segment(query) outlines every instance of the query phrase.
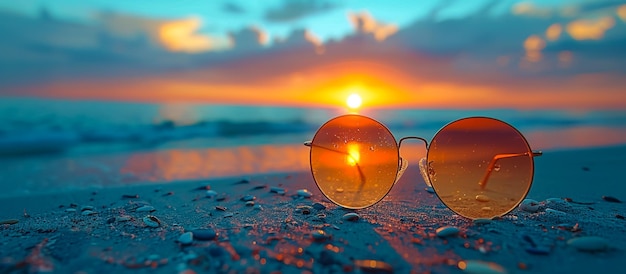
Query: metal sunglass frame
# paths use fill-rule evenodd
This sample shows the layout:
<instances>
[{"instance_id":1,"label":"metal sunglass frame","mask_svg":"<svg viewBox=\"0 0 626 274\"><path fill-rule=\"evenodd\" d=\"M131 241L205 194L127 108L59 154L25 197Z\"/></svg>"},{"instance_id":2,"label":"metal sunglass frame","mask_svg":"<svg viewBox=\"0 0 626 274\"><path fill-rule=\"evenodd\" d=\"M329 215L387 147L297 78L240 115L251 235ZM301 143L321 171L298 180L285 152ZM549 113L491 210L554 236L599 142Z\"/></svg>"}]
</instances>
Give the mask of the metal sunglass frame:
<instances>
[{"instance_id":1,"label":"metal sunglass frame","mask_svg":"<svg viewBox=\"0 0 626 274\"><path fill-rule=\"evenodd\" d=\"M501 159L525 156L537 157L543 155L543 152L538 150L530 150L530 152L518 153L504 153L494 155L487 167L485 173L479 183L478 183L482 191L485 188L490 177L499 159ZM422 141L428 154L430 147L428 141L424 138L416 136L408 136L398 139L397 146L399 164L395 179L389 190L390 191L399 180L408 166L408 161L404 160L400 155L400 151L403 141L412 139ZM434 139L440 131L444 129L449 125L462 120L476 118L486 118L498 121L507 125L516 131L530 149L528 142L520 131L511 125L501 120L489 117L477 116L472 116L458 119L448 123L438 130L435 134L433 138ZM304 145L308 147L315 147L342 154L350 158L354 158L350 153L322 146L314 144L310 141L305 141ZM429 169L429 163L426 163L425 169L427 170L425 175L423 170L420 166L420 171L421 172L426 184L430 187L432 186ZM359 187L359 191L361 190L366 181L366 179L356 159L353 159L356 168L357 168L361 182ZM383 126L393 138L395 142L395 138L386 126L373 118L367 116L355 114L350 114L348 115L361 116L372 120ZM382 198L376 202L368 206L362 207L363 209L374 205L382 200ZM425 157L420 160L420 165L422 165L422 160L428 159ZM338 116L328 121L338 118L343 116ZM316 135L323 126L315 132ZM319 185L316 180L316 184L319 188ZM504 215L511 211L509 211L502 214ZM530 185L532 184L532 175ZM525 192L524 197L528 194ZM384 198L388 193L383 196ZM457 211L450 209L455 212Z\"/></svg>"}]
</instances>

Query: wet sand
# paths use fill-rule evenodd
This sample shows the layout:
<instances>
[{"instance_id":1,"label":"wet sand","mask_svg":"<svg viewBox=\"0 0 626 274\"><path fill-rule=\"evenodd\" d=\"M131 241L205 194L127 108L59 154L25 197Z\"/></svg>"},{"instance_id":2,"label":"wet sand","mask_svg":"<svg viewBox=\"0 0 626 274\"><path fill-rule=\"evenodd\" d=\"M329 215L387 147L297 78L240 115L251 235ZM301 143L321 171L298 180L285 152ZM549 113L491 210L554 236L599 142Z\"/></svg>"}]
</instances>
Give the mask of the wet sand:
<instances>
[{"instance_id":1,"label":"wet sand","mask_svg":"<svg viewBox=\"0 0 626 274\"><path fill-rule=\"evenodd\" d=\"M502 218L482 224L460 217L445 207L435 195L426 191L417 167L411 166L385 199L373 207L355 211L339 208L325 199L316 187L309 173L290 173L107 188L5 198L1 202L0 221L14 223L0 225L0 273L35 273L40 272L71 273L408 273L461 273L463 265L473 265L464 271L476 273L585 273L600 270L619 273L625 255L626 237L626 205L602 196L626 200L626 190L621 174L626 162L626 146L594 149L548 152L536 160L535 181L528 198L539 201L538 212L532 213L517 209ZM568 243L570 239L597 236L609 243L589 251ZM190 230L199 238L186 245L178 241L181 235ZM437 235L437 228L455 226L459 232L448 236ZM297 194L300 189L308 189L313 196L307 198ZM149 215L158 218L158 227L149 227L154 218L143 219ZM476 267L475 260L498 264ZM207 190L215 193L207 197Z\"/></svg>"}]
</instances>

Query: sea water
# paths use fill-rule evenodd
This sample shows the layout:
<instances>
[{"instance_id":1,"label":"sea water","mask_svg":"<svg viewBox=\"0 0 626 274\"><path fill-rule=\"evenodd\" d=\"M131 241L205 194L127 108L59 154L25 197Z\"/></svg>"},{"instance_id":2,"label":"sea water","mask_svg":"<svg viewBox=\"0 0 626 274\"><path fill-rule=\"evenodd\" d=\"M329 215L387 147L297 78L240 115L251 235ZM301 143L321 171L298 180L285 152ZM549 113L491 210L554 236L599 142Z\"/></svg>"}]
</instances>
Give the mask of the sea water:
<instances>
[{"instance_id":1,"label":"sea water","mask_svg":"<svg viewBox=\"0 0 626 274\"><path fill-rule=\"evenodd\" d=\"M339 108L203 104L183 103L153 103L57 100L37 98L1 98L0 103L0 196L20 195L43 192L65 191L82 188L185 181L269 173L304 172L309 170L308 148L301 144L310 139L324 122L336 116L356 112L376 119L387 126L397 139L406 136L419 136L430 140L442 126L457 119L470 116L488 116L503 120L518 128L526 137L533 149L551 150L626 144L626 112L615 110L576 111L572 110L451 109L395 109L391 108L351 110ZM420 155L401 155L411 163L418 163Z\"/></svg>"}]
</instances>

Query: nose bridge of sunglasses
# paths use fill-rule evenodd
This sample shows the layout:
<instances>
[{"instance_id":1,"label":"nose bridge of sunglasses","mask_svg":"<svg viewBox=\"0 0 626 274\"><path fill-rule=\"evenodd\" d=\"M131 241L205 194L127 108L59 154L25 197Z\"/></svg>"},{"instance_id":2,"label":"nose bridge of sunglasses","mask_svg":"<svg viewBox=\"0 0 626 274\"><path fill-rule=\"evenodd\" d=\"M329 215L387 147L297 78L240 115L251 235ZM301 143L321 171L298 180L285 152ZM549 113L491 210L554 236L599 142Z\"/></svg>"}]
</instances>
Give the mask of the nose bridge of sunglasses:
<instances>
[{"instance_id":1,"label":"nose bridge of sunglasses","mask_svg":"<svg viewBox=\"0 0 626 274\"><path fill-rule=\"evenodd\" d=\"M400 138L398 145L399 153L401 156L401 164L397 180L401 177L404 172L409 164L410 163L416 164L421 163L422 159L425 159L426 157L428 145L428 141L421 137L411 136ZM422 173L422 177L426 185L430 186L429 178ZM417 142L407 142L409 141L419 141ZM421 173L421 166L420 171Z\"/></svg>"}]
</instances>

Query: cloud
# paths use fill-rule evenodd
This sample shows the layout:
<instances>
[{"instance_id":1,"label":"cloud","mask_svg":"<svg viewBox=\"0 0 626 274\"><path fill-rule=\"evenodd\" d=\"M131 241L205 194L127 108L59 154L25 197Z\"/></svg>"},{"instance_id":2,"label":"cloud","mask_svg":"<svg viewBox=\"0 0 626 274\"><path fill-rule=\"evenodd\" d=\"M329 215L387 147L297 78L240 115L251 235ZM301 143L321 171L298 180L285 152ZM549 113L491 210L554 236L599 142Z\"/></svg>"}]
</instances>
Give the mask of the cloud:
<instances>
[{"instance_id":1,"label":"cloud","mask_svg":"<svg viewBox=\"0 0 626 274\"><path fill-rule=\"evenodd\" d=\"M595 20L585 19L580 19L569 23L566 28L569 35L573 38L577 40L598 40L603 38L606 31L612 28L615 24L615 20L609 16L603 17Z\"/></svg>"},{"instance_id":2,"label":"cloud","mask_svg":"<svg viewBox=\"0 0 626 274\"><path fill-rule=\"evenodd\" d=\"M348 13L348 18L350 22L354 27L357 33L364 34L372 34L376 40L381 41L385 40L389 36L397 32L399 28L393 24L387 24L376 21L368 12L361 12L359 13Z\"/></svg>"},{"instance_id":3,"label":"cloud","mask_svg":"<svg viewBox=\"0 0 626 274\"><path fill-rule=\"evenodd\" d=\"M293 21L315 14L331 10L337 7L335 5L325 1L313 0L285 0L282 6L271 9L266 12L265 17L266 20L272 22L286 22Z\"/></svg>"}]
</instances>

